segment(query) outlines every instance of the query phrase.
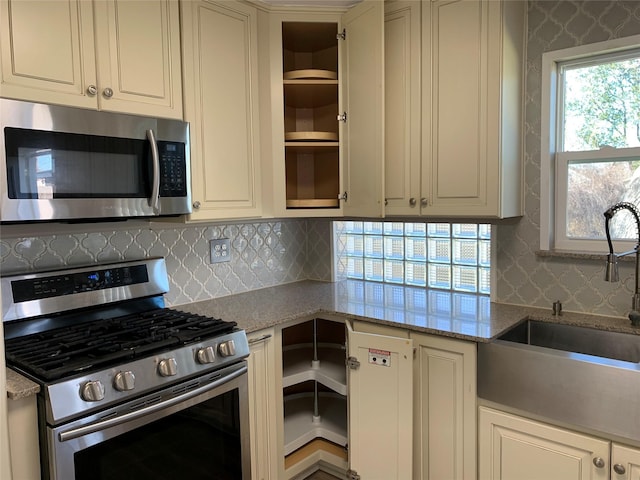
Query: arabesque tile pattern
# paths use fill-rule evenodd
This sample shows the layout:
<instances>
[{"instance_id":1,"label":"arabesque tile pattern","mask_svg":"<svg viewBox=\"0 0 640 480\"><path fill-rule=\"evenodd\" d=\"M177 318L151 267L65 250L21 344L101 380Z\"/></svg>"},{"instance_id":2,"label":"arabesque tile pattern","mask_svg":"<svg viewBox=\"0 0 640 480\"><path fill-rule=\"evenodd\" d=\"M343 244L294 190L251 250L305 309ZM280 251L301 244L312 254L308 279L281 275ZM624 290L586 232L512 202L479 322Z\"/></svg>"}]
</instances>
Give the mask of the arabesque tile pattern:
<instances>
[{"instance_id":1,"label":"arabesque tile pattern","mask_svg":"<svg viewBox=\"0 0 640 480\"><path fill-rule=\"evenodd\" d=\"M497 227L497 279L496 300L502 302L551 308L553 300L561 300L565 310L617 316L623 316L630 309L633 286L633 262L620 262L621 284L604 283L604 260L549 257L537 256L535 252L539 249L540 215L541 86L542 53L631 35L640 34L640 2L635 1L530 1L528 8L528 24L524 137L525 147L525 215L517 222L511 222Z\"/></svg>"}]
</instances>

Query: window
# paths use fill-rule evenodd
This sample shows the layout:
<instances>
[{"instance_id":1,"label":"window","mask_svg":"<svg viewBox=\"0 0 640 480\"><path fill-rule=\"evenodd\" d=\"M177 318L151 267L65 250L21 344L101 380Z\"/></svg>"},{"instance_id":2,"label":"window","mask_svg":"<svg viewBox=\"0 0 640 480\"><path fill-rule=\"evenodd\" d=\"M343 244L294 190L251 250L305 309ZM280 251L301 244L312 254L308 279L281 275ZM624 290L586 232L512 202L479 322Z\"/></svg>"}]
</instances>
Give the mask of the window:
<instances>
[{"instance_id":1,"label":"window","mask_svg":"<svg viewBox=\"0 0 640 480\"><path fill-rule=\"evenodd\" d=\"M343 255L342 262L347 278L426 287L453 291L490 294L491 234L491 225L484 224L416 223L390 222L341 221L334 223L334 229L343 245Z\"/></svg>"},{"instance_id":2,"label":"window","mask_svg":"<svg viewBox=\"0 0 640 480\"><path fill-rule=\"evenodd\" d=\"M606 252L604 211L615 203L626 201L640 206L640 35L602 43L545 53L543 57L541 190L541 248L580 251ZM617 244L616 249L633 248L638 238L632 215L628 212L617 215L611 222L611 230Z\"/></svg>"}]
</instances>

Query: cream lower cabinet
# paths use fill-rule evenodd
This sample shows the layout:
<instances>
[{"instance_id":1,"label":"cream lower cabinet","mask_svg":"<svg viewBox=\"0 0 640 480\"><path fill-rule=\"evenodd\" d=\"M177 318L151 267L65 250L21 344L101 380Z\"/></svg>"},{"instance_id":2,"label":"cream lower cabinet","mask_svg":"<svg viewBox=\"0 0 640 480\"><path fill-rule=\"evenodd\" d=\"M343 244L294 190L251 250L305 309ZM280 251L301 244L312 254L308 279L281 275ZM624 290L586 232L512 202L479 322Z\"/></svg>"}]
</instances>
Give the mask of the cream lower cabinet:
<instances>
[{"instance_id":1,"label":"cream lower cabinet","mask_svg":"<svg viewBox=\"0 0 640 480\"><path fill-rule=\"evenodd\" d=\"M0 97L168 118L182 118L182 95L179 12L178 2L171 0L137 1L123 0L53 0L43 1L5 0L0 3Z\"/></svg>"},{"instance_id":2,"label":"cream lower cabinet","mask_svg":"<svg viewBox=\"0 0 640 480\"><path fill-rule=\"evenodd\" d=\"M390 328L380 329L366 323L347 321L338 320L312 319L281 328L282 356L282 392L283 418L280 436L284 459L279 479L302 478L317 470L322 470L339 477L378 480L411 479L412 405L412 343L406 331Z\"/></svg>"},{"instance_id":3,"label":"cream lower cabinet","mask_svg":"<svg viewBox=\"0 0 640 480\"><path fill-rule=\"evenodd\" d=\"M583 480L610 479L610 442L597 438L483 407L479 408L479 479L484 480L535 480L546 479Z\"/></svg>"},{"instance_id":4,"label":"cream lower cabinet","mask_svg":"<svg viewBox=\"0 0 640 480\"><path fill-rule=\"evenodd\" d=\"M640 478L640 449L613 443L611 453L611 463L612 467L611 480L636 480Z\"/></svg>"},{"instance_id":5,"label":"cream lower cabinet","mask_svg":"<svg viewBox=\"0 0 640 480\"><path fill-rule=\"evenodd\" d=\"M25 398L13 399L7 399L9 444L12 474L14 480L40 480L40 461L36 396L33 395Z\"/></svg>"},{"instance_id":6,"label":"cream lower cabinet","mask_svg":"<svg viewBox=\"0 0 640 480\"><path fill-rule=\"evenodd\" d=\"M538 480L542 479L583 480L628 480L640 478L640 449L558 427L485 407L479 407L479 480Z\"/></svg>"},{"instance_id":7,"label":"cream lower cabinet","mask_svg":"<svg viewBox=\"0 0 640 480\"><path fill-rule=\"evenodd\" d=\"M250 348L250 354L247 360L249 372L248 377L251 459L251 478L255 480L277 480L276 418L277 413L275 387L276 374L275 361L275 341L273 328L247 334Z\"/></svg>"},{"instance_id":8,"label":"cream lower cabinet","mask_svg":"<svg viewBox=\"0 0 640 480\"><path fill-rule=\"evenodd\" d=\"M238 1L194 1L180 2L182 12L185 101L185 120L190 121L191 159L191 177L193 209L188 221L202 221L229 218L260 217L262 212L258 88L258 33L256 8Z\"/></svg>"},{"instance_id":9,"label":"cream lower cabinet","mask_svg":"<svg viewBox=\"0 0 640 480\"><path fill-rule=\"evenodd\" d=\"M399 329L382 329L372 330L369 324L347 321L348 343L349 467L352 477L370 480L412 479L412 443L413 421L412 408L413 372L413 341L408 337L407 332Z\"/></svg>"},{"instance_id":10,"label":"cream lower cabinet","mask_svg":"<svg viewBox=\"0 0 640 480\"><path fill-rule=\"evenodd\" d=\"M411 333L416 351L414 362L414 390L413 423L414 427L413 458L413 480L433 480L447 479L458 480L476 480L476 343L429 335Z\"/></svg>"}]
</instances>

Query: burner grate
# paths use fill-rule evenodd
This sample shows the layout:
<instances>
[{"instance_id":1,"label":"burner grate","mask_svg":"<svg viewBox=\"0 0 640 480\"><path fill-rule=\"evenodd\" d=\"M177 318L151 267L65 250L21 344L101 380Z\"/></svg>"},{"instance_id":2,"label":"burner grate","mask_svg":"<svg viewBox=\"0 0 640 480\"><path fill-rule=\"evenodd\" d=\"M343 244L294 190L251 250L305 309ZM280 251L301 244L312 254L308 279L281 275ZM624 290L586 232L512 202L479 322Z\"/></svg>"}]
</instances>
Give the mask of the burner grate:
<instances>
[{"instance_id":1,"label":"burner grate","mask_svg":"<svg viewBox=\"0 0 640 480\"><path fill-rule=\"evenodd\" d=\"M54 380L92 369L130 360L141 356L232 332L237 323L165 308L160 308L145 312L88 322L7 340L5 344L7 362L46 381Z\"/></svg>"}]
</instances>

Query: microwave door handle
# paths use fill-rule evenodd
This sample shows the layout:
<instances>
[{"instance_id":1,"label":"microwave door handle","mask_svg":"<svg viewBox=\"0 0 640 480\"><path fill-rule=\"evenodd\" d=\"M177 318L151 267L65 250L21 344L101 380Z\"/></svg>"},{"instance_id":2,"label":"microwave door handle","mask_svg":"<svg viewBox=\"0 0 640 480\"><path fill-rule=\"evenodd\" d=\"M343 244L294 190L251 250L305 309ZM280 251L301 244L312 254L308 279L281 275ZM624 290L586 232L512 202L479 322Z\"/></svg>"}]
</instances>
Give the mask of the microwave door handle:
<instances>
[{"instance_id":1,"label":"microwave door handle","mask_svg":"<svg viewBox=\"0 0 640 480\"><path fill-rule=\"evenodd\" d=\"M148 201L150 206L157 215L159 208L159 199L160 177L160 163L158 149L155 135L152 129L148 129L146 132L147 139L150 144L152 157L153 173L151 194Z\"/></svg>"}]
</instances>

